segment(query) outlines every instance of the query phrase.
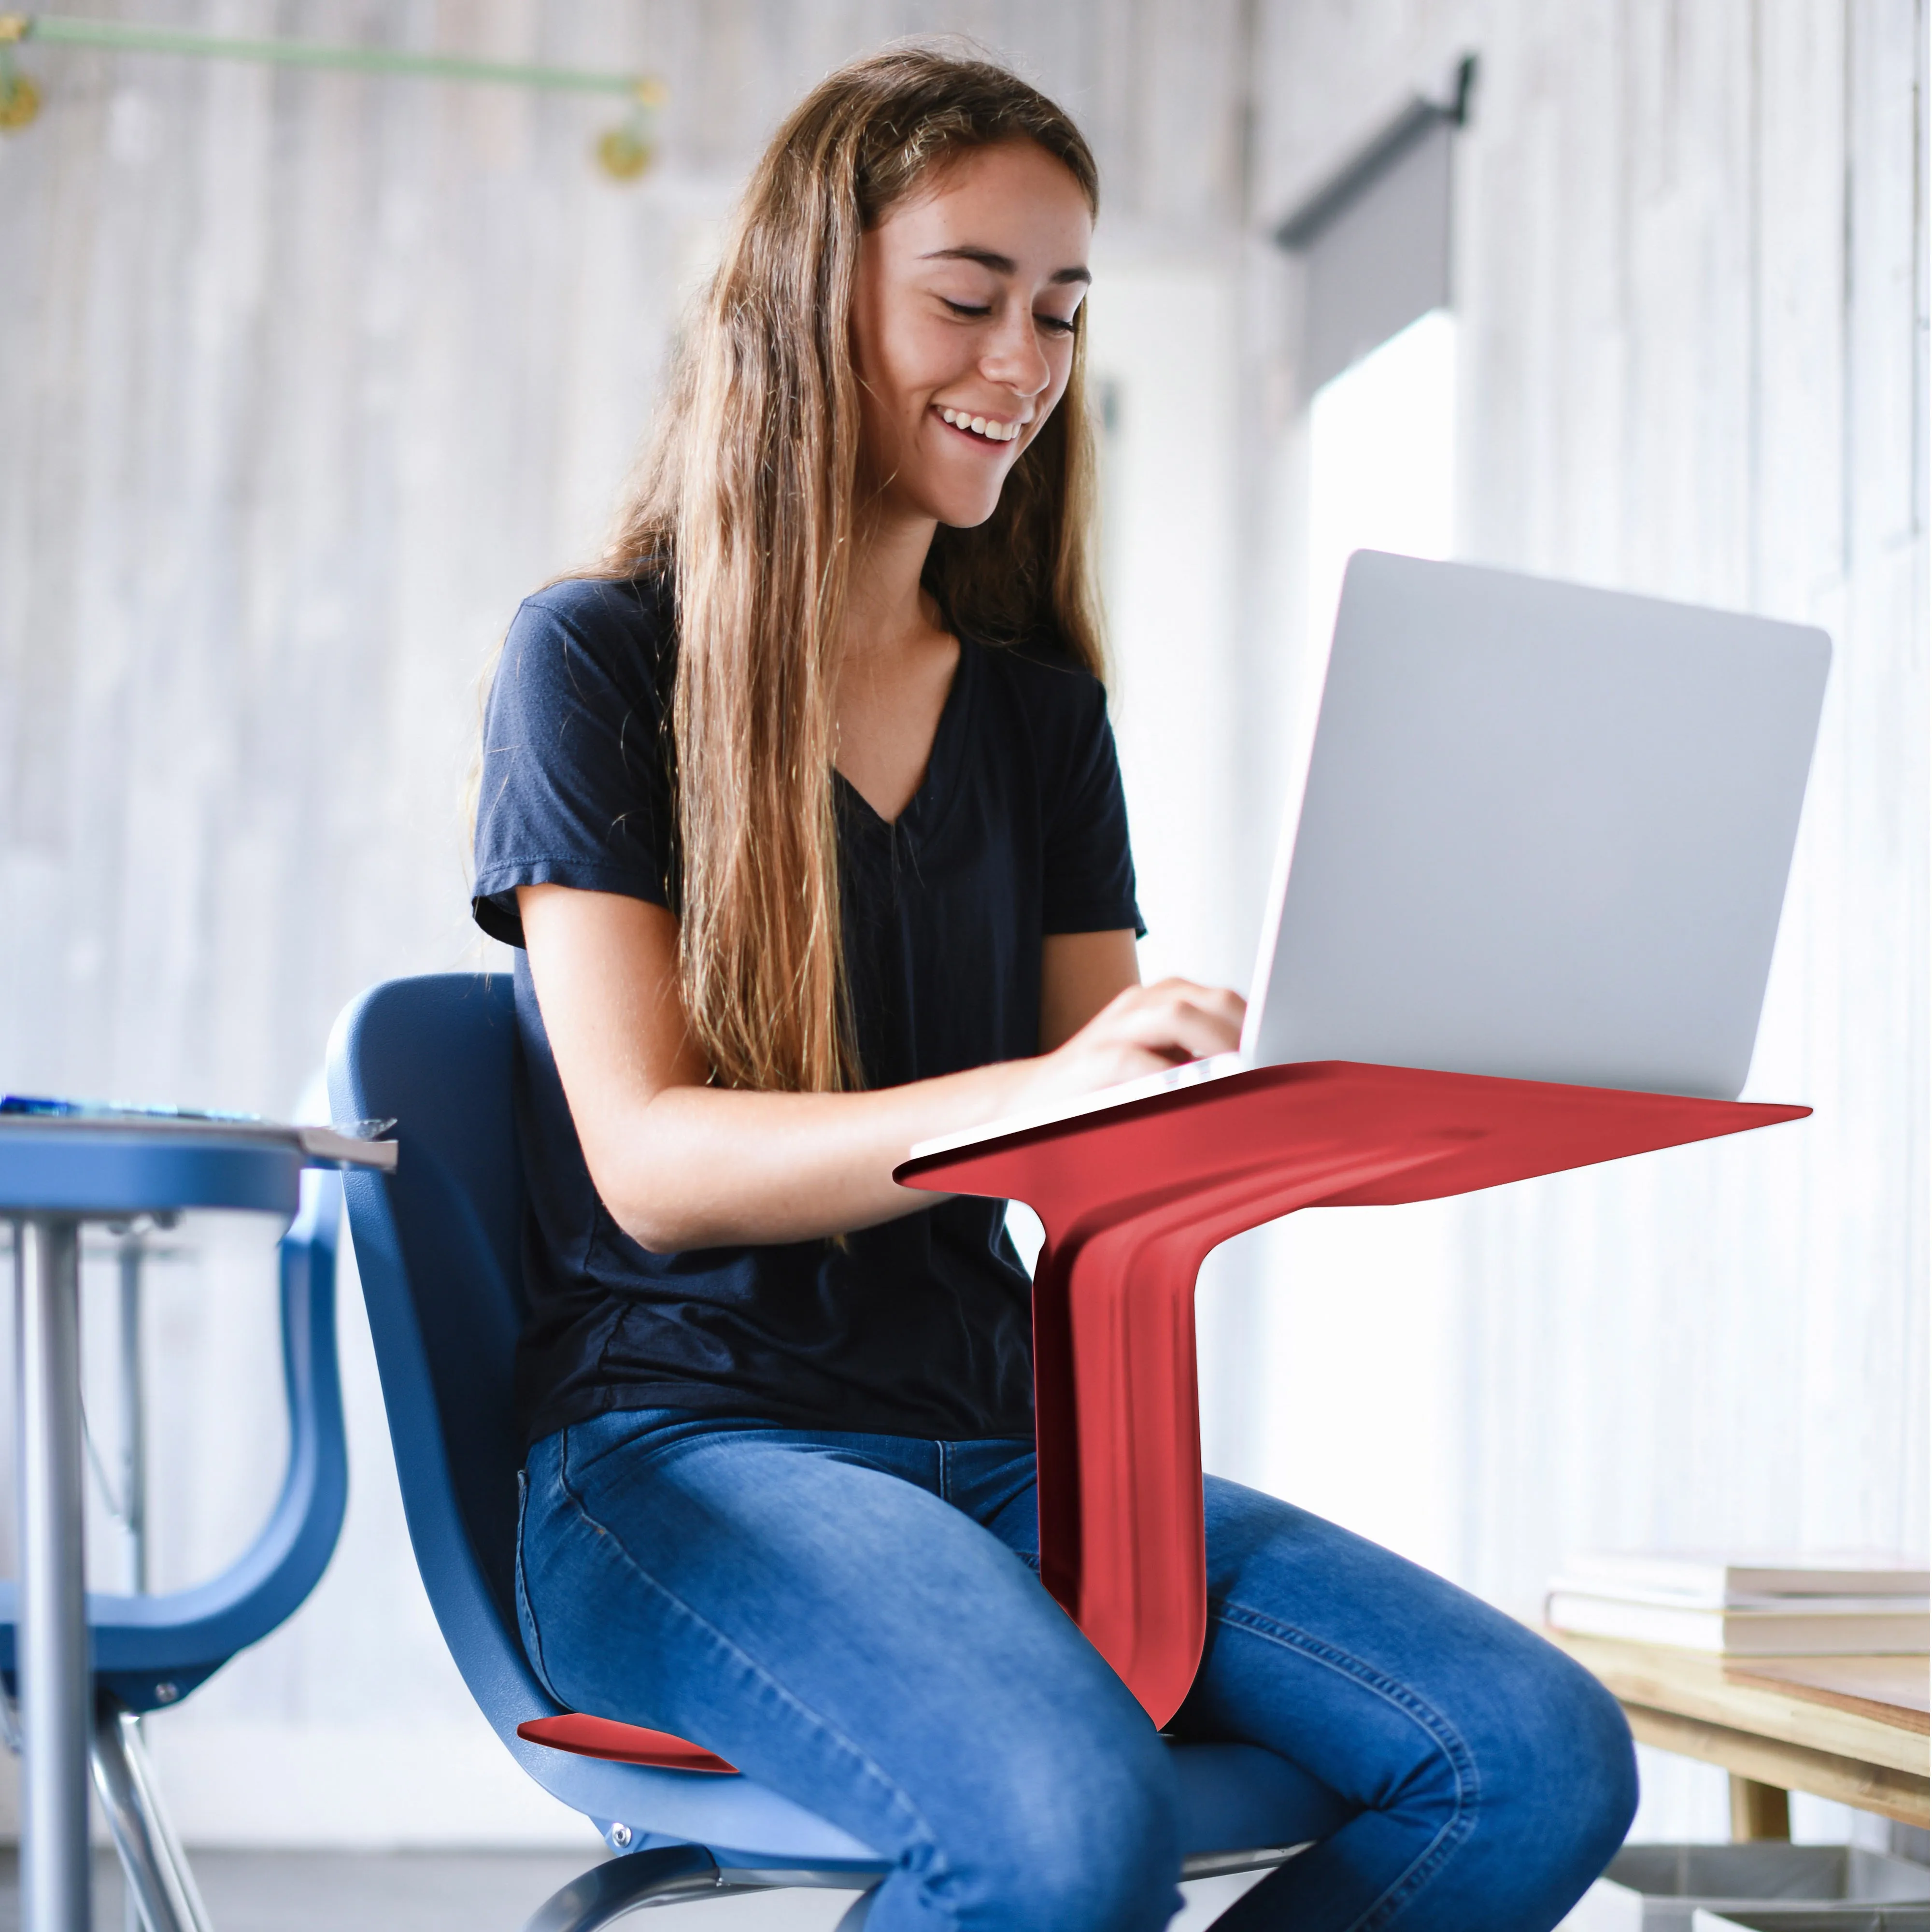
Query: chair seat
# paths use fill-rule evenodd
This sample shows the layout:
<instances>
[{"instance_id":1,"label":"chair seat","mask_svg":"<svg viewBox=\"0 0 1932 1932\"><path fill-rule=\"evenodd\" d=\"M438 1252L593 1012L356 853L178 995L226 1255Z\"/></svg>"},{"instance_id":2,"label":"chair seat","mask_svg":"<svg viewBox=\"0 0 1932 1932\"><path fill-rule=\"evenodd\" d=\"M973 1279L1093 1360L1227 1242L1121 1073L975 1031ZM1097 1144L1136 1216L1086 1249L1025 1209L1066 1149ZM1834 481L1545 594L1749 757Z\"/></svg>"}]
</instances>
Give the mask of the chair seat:
<instances>
[{"instance_id":1,"label":"chair seat","mask_svg":"<svg viewBox=\"0 0 1932 1932\"><path fill-rule=\"evenodd\" d=\"M588 1757L682 1771L738 1775L736 1768L716 1755L689 1742L657 1730L580 1713L523 1722L517 1726L518 1736L529 1742Z\"/></svg>"},{"instance_id":2,"label":"chair seat","mask_svg":"<svg viewBox=\"0 0 1932 1932\"><path fill-rule=\"evenodd\" d=\"M1328 1837L1352 1816L1354 1810L1300 1767L1259 1748L1240 1743L1171 1741L1180 1786L1181 1839L1191 1857L1258 1847L1300 1844ZM578 1712L519 1723L516 1734L526 1742L586 1758L662 1769L730 1774L705 1790L686 1786L705 1814L682 1827L684 1834L713 1845L758 1845L765 1856L796 1856L782 1820L766 1816L776 1796L712 1752L670 1734ZM874 1856L854 1840L838 1856ZM741 1804L758 1813L756 1821L739 1814ZM814 1842L812 1856L822 1859L825 1850ZM801 1820L831 1830L806 1814Z\"/></svg>"}]
</instances>

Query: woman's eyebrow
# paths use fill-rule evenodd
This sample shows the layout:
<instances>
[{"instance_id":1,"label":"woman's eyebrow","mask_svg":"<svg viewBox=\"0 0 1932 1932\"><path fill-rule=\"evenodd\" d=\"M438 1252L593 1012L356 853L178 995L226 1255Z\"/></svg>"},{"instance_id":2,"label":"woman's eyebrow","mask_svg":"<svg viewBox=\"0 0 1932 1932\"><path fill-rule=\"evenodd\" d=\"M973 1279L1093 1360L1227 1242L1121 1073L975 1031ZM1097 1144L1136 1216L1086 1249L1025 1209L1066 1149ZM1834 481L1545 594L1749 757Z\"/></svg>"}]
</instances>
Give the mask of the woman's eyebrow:
<instances>
[{"instance_id":1,"label":"woman's eyebrow","mask_svg":"<svg viewBox=\"0 0 1932 1932\"><path fill-rule=\"evenodd\" d=\"M956 260L971 262L1000 274L1012 276L1018 272L1018 263L1012 258L991 250L970 245L932 251L920 258L924 260ZM1047 278L1052 284L1090 284L1092 278L1089 269L1078 266L1060 268Z\"/></svg>"}]
</instances>

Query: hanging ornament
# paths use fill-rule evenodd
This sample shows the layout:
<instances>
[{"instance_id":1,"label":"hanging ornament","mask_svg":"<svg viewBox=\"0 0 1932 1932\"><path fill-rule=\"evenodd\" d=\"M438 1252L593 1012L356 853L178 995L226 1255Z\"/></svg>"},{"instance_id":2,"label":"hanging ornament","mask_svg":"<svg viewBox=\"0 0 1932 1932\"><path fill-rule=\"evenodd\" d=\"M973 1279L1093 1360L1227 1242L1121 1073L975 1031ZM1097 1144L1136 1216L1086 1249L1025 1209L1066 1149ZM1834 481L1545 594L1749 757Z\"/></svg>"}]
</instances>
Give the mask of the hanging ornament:
<instances>
[{"instance_id":1,"label":"hanging ornament","mask_svg":"<svg viewBox=\"0 0 1932 1932\"><path fill-rule=\"evenodd\" d=\"M38 117L41 103L40 91L33 80L16 68L12 50L26 35L28 22L25 15L0 14L0 132L13 132L27 127Z\"/></svg>"},{"instance_id":2,"label":"hanging ornament","mask_svg":"<svg viewBox=\"0 0 1932 1932\"><path fill-rule=\"evenodd\" d=\"M656 123L657 111L666 97L663 83L648 76L636 83L632 110L623 122L600 136L594 150L598 163L612 178L622 182L634 180L647 171L656 159Z\"/></svg>"}]
</instances>

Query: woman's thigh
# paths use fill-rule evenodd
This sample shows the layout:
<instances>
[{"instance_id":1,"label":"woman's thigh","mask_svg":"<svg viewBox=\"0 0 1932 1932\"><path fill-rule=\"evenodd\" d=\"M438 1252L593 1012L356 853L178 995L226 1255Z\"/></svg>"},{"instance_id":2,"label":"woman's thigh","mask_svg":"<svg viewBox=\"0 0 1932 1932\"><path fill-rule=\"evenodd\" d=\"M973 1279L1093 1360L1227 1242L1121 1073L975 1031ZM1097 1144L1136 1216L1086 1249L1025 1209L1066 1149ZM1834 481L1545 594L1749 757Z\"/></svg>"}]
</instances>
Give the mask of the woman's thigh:
<instances>
[{"instance_id":1,"label":"woman's thigh","mask_svg":"<svg viewBox=\"0 0 1932 1932\"><path fill-rule=\"evenodd\" d=\"M1210 1618L1202 1667L1176 1730L1252 1742L1289 1757L1357 1808L1351 1822L1250 1893L1223 1923L1232 1929L1284 1925L1324 1932L1427 1926L1433 1932L1548 1932L1607 1861L1626 1830L1636 1798L1634 1753L1621 1712L1593 1678L1523 1626L1424 1569L1280 1501L1210 1478L1207 1504Z\"/></svg>"},{"instance_id":2,"label":"woman's thigh","mask_svg":"<svg viewBox=\"0 0 1932 1932\"><path fill-rule=\"evenodd\" d=\"M1009 1548L943 1497L911 1458L934 1445L761 1429L658 1432L620 1416L562 1430L533 1449L520 1560L533 1662L566 1706L687 1736L850 1832L898 1867L873 1909L874 1932L917 1926L1156 1928L1173 1910L1179 1858L1173 1774L1165 1750L1138 1706Z\"/></svg>"}]
</instances>

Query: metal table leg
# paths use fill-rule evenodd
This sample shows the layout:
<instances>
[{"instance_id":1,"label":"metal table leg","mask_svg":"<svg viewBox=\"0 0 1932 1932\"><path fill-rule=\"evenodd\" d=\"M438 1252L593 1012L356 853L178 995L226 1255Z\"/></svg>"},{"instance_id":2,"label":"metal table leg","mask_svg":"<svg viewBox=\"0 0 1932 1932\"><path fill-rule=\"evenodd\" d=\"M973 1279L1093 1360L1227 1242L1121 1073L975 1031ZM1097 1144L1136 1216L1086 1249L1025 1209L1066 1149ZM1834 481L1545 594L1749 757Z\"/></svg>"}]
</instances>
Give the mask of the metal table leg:
<instances>
[{"instance_id":1,"label":"metal table leg","mask_svg":"<svg viewBox=\"0 0 1932 1932\"><path fill-rule=\"evenodd\" d=\"M154 1916L155 1870L139 1869L142 1846L152 1840L165 1846L174 1844L171 1832L155 1828L160 1814L143 1801L159 1802L142 1749L139 1715L125 1713L110 1724L98 1708L93 1757L97 1790L101 1794L126 1874L124 1932L154 1932L168 1922ZM118 1249L121 1484L118 1499L124 1558L124 1586L130 1594L146 1594L148 1588L146 1524L146 1489L145 1385L141 1342L141 1303L146 1237L138 1226L130 1226L121 1236ZM124 1789L146 1830L127 1828L112 1791ZM103 1766L110 1760L123 1766L127 1775L118 1780L106 1775Z\"/></svg>"},{"instance_id":2,"label":"metal table leg","mask_svg":"<svg viewBox=\"0 0 1932 1932\"><path fill-rule=\"evenodd\" d=\"M88 1829L88 1748L92 1715L83 1577L82 1473L79 1351L79 1226L71 1218L28 1218L17 1223L16 1252L19 1516L20 1549L17 1664L23 1744L21 1893L22 1932L91 1932Z\"/></svg>"},{"instance_id":3,"label":"metal table leg","mask_svg":"<svg viewBox=\"0 0 1932 1932\"><path fill-rule=\"evenodd\" d=\"M124 1587L130 1594L146 1594L149 1587L146 1529L146 1480L145 1389L141 1342L141 1309L146 1240L141 1232L131 1231L123 1237L118 1252L122 1468L121 1505L124 1566Z\"/></svg>"}]
</instances>

